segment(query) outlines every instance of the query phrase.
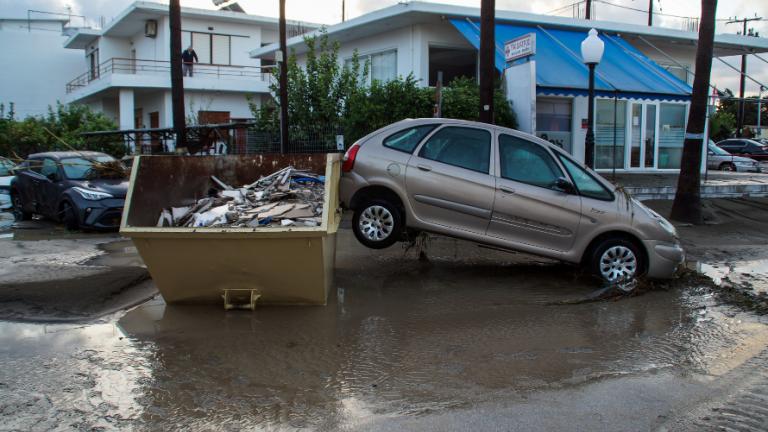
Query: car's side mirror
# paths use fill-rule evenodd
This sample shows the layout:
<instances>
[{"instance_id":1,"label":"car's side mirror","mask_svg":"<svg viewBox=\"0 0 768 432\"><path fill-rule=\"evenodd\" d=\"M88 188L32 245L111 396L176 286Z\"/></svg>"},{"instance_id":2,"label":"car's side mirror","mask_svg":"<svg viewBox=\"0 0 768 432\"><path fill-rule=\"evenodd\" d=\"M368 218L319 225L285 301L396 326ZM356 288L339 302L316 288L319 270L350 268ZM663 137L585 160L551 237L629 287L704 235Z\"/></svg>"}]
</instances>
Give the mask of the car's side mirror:
<instances>
[{"instance_id":1,"label":"car's side mirror","mask_svg":"<svg viewBox=\"0 0 768 432\"><path fill-rule=\"evenodd\" d=\"M555 189L569 194L575 194L576 190L574 186L570 181L563 177L559 177L559 178L555 180L554 185L553 185Z\"/></svg>"},{"instance_id":2,"label":"car's side mirror","mask_svg":"<svg viewBox=\"0 0 768 432\"><path fill-rule=\"evenodd\" d=\"M58 173L54 173L56 172L52 173L48 173L50 174L46 175L46 178L52 182L57 182L59 181L59 177Z\"/></svg>"}]
</instances>

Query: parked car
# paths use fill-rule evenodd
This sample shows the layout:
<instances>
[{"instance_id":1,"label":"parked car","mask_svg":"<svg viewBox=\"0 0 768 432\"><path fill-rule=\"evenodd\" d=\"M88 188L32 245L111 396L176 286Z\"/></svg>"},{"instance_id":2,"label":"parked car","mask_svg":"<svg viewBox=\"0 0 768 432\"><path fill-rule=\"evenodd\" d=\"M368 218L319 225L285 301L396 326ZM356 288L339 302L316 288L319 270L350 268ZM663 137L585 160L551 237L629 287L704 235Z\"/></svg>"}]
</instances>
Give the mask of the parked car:
<instances>
[{"instance_id":1,"label":"parked car","mask_svg":"<svg viewBox=\"0 0 768 432\"><path fill-rule=\"evenodd\" d=\"M14 176L13 169L15 165L12 161L4 157L0 157L0 210L6 210L11 208L12 206L10 195L10 183Z\"/></svg>"},{"instance_id":2,"label":"parked car","mask_svg":"<svg viewBox=\"0 0 768 432\"><path fill-rule=\"evenodd\" d=\"M27 220L35 213L64 223L68 229L81 228L99 230L111 230L119 227L124 202L128 187L128 181L120 170L102 169L114 162L119 165L114 158L104 153L86 151L78 152L53 152L34 154L16 168L16 177L11 185L11 192L15 218L19 220Z\"/></svg>"},{"instance_id":3,"label":"parked car","mask_svg":"<svg viewBox=\"0 0 768 432\"><path fill-rule=\"evenodd\" d=\"M768 161L768 146L751 139L741 138L731 138L718 142L717 146L733 155L747 157L760 161Z\"/></svg>"},{"instance_id":4,"label":"parked car","mask_svg":"<svg viewBox=\"0 0 768 432\"><path fill-rule=\"evenodd\" d=\"M734 156L715 144L711 139L708 145L708 152L707 163L708 169L712 169L724 171L747 172L759 172L761 171L759 163L756 160L739 156Z\"/></svg>"},{"instance_id":5,"label":"parked car","mask_svg":"<svg viewBox=\"0 0 768 432\"><path fill-rule=\"evenodd\" d=\"M506 249L530 253L584 266L608 283L627 280L644 274L651 278L670 278L685 258L675 228L660 215L626 194L559 148L544 140L518 131L481 123L444 119L410 119L398 122L371 133L353 144L345 155L340 183L340 199L346 207L353 209L353 233L362 244L371 248L385 248L403 238L405 230L432 232Z\"/></svg>"}]
</instances>

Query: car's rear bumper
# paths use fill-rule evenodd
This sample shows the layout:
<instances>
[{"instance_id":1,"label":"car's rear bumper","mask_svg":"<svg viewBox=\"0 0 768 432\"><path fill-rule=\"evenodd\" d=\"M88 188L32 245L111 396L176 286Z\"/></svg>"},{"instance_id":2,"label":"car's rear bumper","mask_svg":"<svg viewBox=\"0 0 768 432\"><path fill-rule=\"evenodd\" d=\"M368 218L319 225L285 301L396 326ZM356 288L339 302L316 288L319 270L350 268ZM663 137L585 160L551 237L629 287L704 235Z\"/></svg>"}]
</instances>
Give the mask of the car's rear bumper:
<instances>
[{"instance_id":1,"label":"car's rear bumper","mask_svg":"<svg viewBox=\"0 0 768 432\"><path fill-rule=\"evenodd\" d=\"M644 242L648 256L648 266L647 277L654 279L666 279L672 277L685 260L685 251L679 243L673 243L649 240Z\"/></svg>"}]
</instances>

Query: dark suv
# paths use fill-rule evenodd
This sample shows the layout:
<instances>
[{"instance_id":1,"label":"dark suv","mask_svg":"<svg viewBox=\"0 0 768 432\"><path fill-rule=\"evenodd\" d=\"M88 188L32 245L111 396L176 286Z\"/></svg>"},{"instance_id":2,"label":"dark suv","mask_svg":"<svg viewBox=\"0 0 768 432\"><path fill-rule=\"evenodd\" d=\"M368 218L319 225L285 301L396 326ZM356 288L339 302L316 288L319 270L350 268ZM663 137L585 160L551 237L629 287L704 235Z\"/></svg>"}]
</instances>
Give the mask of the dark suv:
<instances>
[{"instance_id":1,"label":"dark suv","mask_svg":"<svg viewBox=\"0 0 768 432\"><path fill-rule=\"evenodd\" d=\"M111 230L119 228L128 182L124 172L120 170L121 165L112 157L103 153L87 151L71 152L52 152L33 154L15 169L16 177L11 184L11 196L16 220L28 220L33 213L63 222L68 229L81 228L99 230Z\"/></svg>"}]
</instances>

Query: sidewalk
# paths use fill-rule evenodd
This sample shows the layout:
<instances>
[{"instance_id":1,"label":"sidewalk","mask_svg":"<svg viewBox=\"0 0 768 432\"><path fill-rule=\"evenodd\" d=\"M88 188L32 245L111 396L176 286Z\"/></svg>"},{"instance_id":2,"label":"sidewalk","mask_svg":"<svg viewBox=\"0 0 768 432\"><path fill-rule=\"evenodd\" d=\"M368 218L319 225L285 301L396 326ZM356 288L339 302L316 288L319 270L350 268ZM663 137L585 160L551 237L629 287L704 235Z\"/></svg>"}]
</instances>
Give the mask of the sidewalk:
<instances>
[{"instance_id":1,"label":"sidewalk","mask_svg":"<svg viewBox=\"0 0 768 432\"><path fill-rule=\"evenodd\" d=\"M702 182L701 197L706 198L751 197L768 197L768 173L739 173L715 171L710 171L705 177L702 173ZM652 199L669 200L674 199L678 178L678 173L617 173L615 177L609 172L600 172L602 176L615 184L623 186L631 194L640 200L648 200Z\"/></svg>"}]
</instances>

